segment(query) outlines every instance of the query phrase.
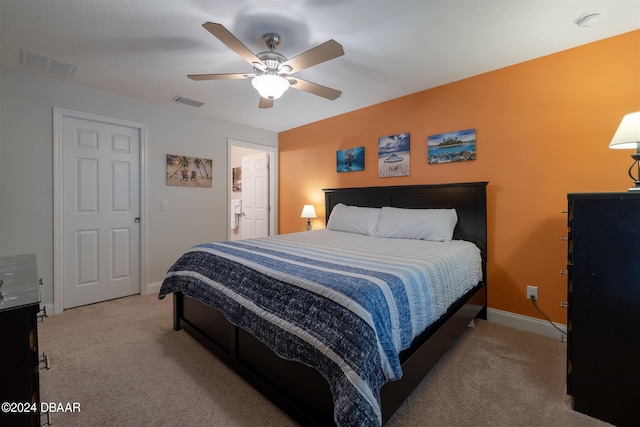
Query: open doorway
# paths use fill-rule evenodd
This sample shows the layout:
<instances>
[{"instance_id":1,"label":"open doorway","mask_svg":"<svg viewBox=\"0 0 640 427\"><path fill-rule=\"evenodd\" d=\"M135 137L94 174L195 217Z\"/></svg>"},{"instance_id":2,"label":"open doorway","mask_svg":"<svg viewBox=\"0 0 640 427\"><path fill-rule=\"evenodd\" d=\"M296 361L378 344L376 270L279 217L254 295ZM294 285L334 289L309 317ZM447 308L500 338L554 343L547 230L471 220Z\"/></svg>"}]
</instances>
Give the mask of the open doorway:
<instances>
[{"instance_id":1,"label":"open doorway","mask_svg":"<svg viewBox=\"0 0 640 427\"><path fill-rule=\"evenodd\" d=\"M266 235L273 235L278 234L276 221L277 215L277 148L239 140L228 139L228 163L229 167L228 174L228 240L239 240L251 234L248 230L243 229L244 210L241 200L247 197L247 183L243 186L242 160L265 154L268 162L267 180L256 180L257 185L266 187L257 190L266 193L268 202L267 213Z\"/></svg>"}]
</instances>

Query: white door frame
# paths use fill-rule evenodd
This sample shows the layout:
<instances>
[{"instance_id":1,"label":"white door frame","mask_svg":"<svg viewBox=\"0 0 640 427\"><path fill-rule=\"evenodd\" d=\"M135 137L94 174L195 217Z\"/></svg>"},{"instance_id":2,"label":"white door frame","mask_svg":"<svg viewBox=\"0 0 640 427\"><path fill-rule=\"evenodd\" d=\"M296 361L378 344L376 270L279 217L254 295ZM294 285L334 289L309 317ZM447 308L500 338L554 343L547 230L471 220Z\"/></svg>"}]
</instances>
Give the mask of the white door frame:
<instances>
[{"instance_id":1,"label":"white door frame","mask_svg":"<svg viewBox=\"0 0 640 427\"><path fill-rule=\"evenodd\" d=\"M227 141L227 164L228 166L227 177L231 177L232 171L231 151L234 146L249 148L266 152L269 154L269 203L270 207L269 216L269 235L277 235L279 232L276 219L278 216L278 193L277 195L278 184L277 180L278 176L278 148L271 146L228 138ZM227 208L227 230L228 238L230 239L231 222L230 211L230 207ZM231 182L228 182L227 189L227 200L230 200Z\"/></svg>"},{"instance_id":2,"label":"white door frame","mask_svg":"<svg viewBox=\"0 0 640 427\"><path fill-rule=\"evenodd\" d=\"M53 303L54 313L58 314L63 312L64 279L63 275L64 257L64 215L63 204L64 198L62 182L63 182L63 119L67 117L128 127L138 129L140 137L139 194L139 205L141 221L140 228L140 249L139 266L140 294L146 294L148 286L147 281L147 260L146 239L147 231L146 192L146 147L147 129L146 124L142 123L61 108L54 106L53 111L53 248Z\"/></svg>"}]
</instances>

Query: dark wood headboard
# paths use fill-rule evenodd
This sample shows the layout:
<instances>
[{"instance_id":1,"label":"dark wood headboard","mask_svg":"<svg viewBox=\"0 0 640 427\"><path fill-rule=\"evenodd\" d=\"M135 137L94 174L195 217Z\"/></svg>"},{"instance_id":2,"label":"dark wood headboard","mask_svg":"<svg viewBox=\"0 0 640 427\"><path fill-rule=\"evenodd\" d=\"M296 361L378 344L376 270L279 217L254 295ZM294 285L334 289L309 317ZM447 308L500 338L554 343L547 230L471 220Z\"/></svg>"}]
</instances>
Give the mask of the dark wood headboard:
<instances>
[{"instance_id":1,"label":"dark wood headboard","mask_svg":"<svg viewBox=\"0 0 640 427\"><path fill-rule=\"evenodd\" d=\"M458 239L472 241L481 249L483 258L483 271L486 271L487 237L487 231L486 192L487 182L474 182L468 183L375 187L325 189L325 209L327 222L334 206L339 203L352 206L371 207L377 207L390 206L404 208L455 208L458 216L458 222L454 231L454 239Z\"/></svg>"}]
</instances>

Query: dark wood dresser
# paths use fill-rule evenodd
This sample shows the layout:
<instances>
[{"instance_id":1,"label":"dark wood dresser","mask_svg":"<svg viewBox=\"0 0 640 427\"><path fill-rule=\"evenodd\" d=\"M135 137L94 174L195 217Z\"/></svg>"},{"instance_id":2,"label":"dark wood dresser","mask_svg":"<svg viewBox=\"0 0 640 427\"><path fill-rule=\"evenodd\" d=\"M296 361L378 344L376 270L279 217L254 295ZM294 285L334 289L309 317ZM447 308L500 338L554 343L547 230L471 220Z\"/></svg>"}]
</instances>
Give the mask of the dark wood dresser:
<instances>
[{"instance_id":1,"label":"dark wood dresser","mask_svg":"<svg viewBox=\"0 0 640 427\"><path fill-rule=\"evenodd\" d=\"M619 426L640 426L640 193L628 192L624 193L568 193L568 324L567 391L572 397L575 410Z\"/></svg>"},{"instance_id":2,"label":"dark wood dresser","mask_svg":"<svg viewBox=\"0 0 640 427\"><path fill-rule=\"evenodd\" d=\"M40 310L40 291L35 254L0 257L0 325L0 367L2 371L0 383L0 426L40 426L39 366L41 359L38 350L37 317ZM42 360L48 365L47 356L43 355Z\"/></svg>"}]
</instances>

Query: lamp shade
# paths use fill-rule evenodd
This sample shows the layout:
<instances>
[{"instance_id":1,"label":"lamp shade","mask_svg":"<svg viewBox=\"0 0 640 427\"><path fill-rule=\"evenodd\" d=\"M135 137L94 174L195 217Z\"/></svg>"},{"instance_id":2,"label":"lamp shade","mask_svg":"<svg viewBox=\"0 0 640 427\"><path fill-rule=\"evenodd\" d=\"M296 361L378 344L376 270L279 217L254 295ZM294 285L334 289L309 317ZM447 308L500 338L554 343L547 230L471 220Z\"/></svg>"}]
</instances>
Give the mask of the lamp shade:
<instances>
[{"instance_id":1,"label":"lamp shade","mask_svg":"<svg viewBox=\"0 0 640 427\"><path fill-rule=\"evenodd\" d=\"M265 74L254 77L252 80L253 87L259 92L260 96L266 99L277 99L281 97L285 91L289 88L290 84L288 80L280 76L272 74Z\"/></svg>"},{"instance_id":2,"label":"lamp shade","mask_svg":"<svg viewBox=\"0 0 640 427\"><path fill-rule=\"evenodd\" d=\"M624 116L620 124L609 145L609 148L618 149L636 149L640 143L640 111L632 113L630 113Z\"/></svg>"},{"instance_id":3,"label":"lamp shade","mask_svg":"<svg viewBox=\"0 0 640 427\"><path fill-rule=\"evenodd\" d=\"M316 214L315 209L313 205L304 205L301 215L301 218L317 218Z\"/></svg>"}]
</instances>

